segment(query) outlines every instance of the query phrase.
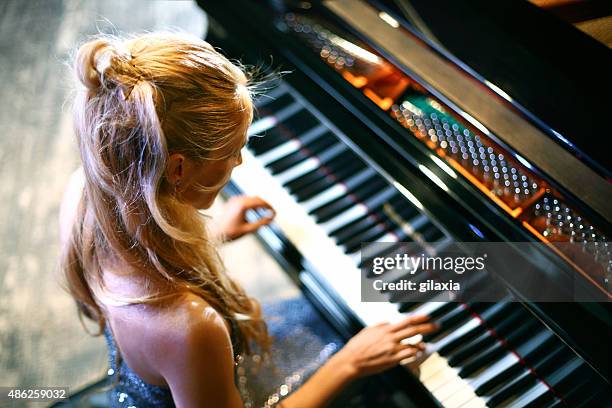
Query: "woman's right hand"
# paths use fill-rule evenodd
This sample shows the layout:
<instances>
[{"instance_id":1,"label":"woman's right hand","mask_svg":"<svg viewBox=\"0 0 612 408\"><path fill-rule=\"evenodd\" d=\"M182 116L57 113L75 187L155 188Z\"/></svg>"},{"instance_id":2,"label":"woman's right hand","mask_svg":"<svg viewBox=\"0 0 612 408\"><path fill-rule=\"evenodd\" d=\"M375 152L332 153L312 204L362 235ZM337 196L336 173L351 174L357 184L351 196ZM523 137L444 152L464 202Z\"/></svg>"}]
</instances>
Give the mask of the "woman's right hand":
<instances>
[{"instance_id":1,"label":"woman's right hand","mask_svg":"<svg viewBox=\"0 0 612 408\"><path fill-rule=\"evenodd\" d=\"M414 356L425 349L425 344L421 341L415 344L404 340L415 336L429 333L437 329L439 325L429 322L429 316L411 316L397 323L384 323L365 328L353 337L347 343L334 357L350 368L355 378L378 373L384 371L397 365L404 360Z\"/></svg>"},{"instance_id":2,"label":"woman's right hand","mask_svg":"<svg viewBox=\"0 0 612 408\"><path fill-rule=\"evenodd\" d=\"M429 322L429 316L414 316L393 324L385 323L366 328L353 337L343 348L334 355L301 387L281 402L280 406L287 408L302 407L326 407L342 389L352 381L360 377L381 372L392 367L424 350L425 346L421 341L415 344L404 340L417 335L429 333L437 329L437 325Z\"/></svg>"}]
</instances>

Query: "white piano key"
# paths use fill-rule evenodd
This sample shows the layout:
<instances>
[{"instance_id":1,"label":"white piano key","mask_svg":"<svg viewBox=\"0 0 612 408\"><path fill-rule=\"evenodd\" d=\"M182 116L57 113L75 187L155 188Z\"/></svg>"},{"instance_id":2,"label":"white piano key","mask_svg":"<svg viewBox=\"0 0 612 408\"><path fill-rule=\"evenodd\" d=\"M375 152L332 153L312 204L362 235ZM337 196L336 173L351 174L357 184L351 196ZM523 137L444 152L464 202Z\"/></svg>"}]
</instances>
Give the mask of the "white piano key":
<instances>
[{"instance_id":1,"label":"white piano key","mask_svg":"<svg viewBox=\"0 0 612 408\"><path fill-rule=\"evenodd\" d=\"M442 405L446 408L459 408L466 404L470 402L475 402L481 399L469 388L464 388L459 392L448 399L441 401Z\"/></svg>"},{"instance_id":2,"label":"white piano key","mask_svg":"<svg viewBox=\"0 0 612 408\"><path fill-rule=\"evenodd\" d=\"M549 392L548 388L543 382L539 382L527 391L520 395L507 401L504 405L504 407L511 408L521 408L525 406L532 401Z\"/></svg>"},{"instance_id":3,"label":"white piano key","mask_svg":"<svg viewBox=\"0 0 612 408\"><path fill-rule=\"evenodd\" d=\"M440 368L437 372L426 378L423 378L422 382L426 387L429 390L433 392L437 390L440 387L447 385L460 378L457 373L458 371L448 365L446 358L440 356L440 360L438 364Z\"/></svg>"},{"instance_id":4,"label":"white piano key","mask_svg":"<svg viewBox=\"0 0 612 408\"><path fill-rule=\"evenodd\" d=\"M399 242L399 238L397 234L395 232L391 231L382 236L381 238L376 241L379 242L383 242L392 243Z\"/></svg>"},{"instance_id":5,"label":"white piano key","mask_svg":"<svg viewBox=\"0 0 612 408\"><path fill-rule=\"evenodd\" d=\"M301 203L301 205L307 213L326 204L348 193L348 189L342 184L334 184L329 188Z\"/></svg>"},{"instance_id":6,"label":"white piano key","mask_svg":"<svg viewBox=\"0 0 612 408\"><path fill-rule=\"evenodd\" d=\"M297 139L292 139L270 150L263 154L257 157L264 166L281 158L289 155L299 150L301 144Z\"/></svg>"},{"instance_id":7,"label":"white piano key","mask_svg":"<svg viewBox=\"0 0 612 408\"><path fill-rule=\"evenodd\" d=\"M436 351L458 338L462 336L470 331L475 329L481 326L481 322L479 318L473 318L467 322L463 324L457 329L442 338L438 341L431 344L432 349Z\"/></svg>"},{"instance_id":8,"label":"white piano key","mask_svg":"<svg viewBox=\"0 0 612 408\"><path fill-rule=\"evenodd\" d=\"M483 398L479 397L477 397L473 399L468 401L460 406L460 408L485 408L487 407L486 402Z\"/></svg>"},{"instance_id":9,"label":"white piano key","mask_svg":"<svg viewBox=\"0 0 612 408\"><path fill-rule=\"evenodd\" d=\"M512 365L519 364L519 358L513 353L508 353L507 355L493 364L484 369L479 371L473 375L468 379L466 379L474 389L478 388L481 384L485 382L512 366Z\"/></svg>"},{"instance_id":10,"label":"white piano key","mask_svg":"<svg viewBox=\"0 0 612 408\"><path fill-rule=\"evenodd\" d=\"M369 213L370 209L378 206L389 200L397 192L393 187L389 186L383 190L371 199L365 202L369 205L367 206L361 203L355 205L348 210L341 213L326 222L321 224L321 226L328 234L337 229L344 226L360 217L361 217Z\"/></svg>"},{"instance_id":11,"label":"white piano key","mask_svg":"<svg viewBox=\"0 0 612 408\"><path fill-rule=\"evenodd\" d=\"M293 153L297 151L305 144L307 144L321 137L328 129L324 126L320 124L307 131L299 139L293 139L281 144L262 154L257 157L260 163L265 166L274 161Z\"/></svg>"},{"instance_id":12,"label":"white piano key","mask_svg":"<svg viewBox=\"0 0 612 408\"><path fill-rule=\"evenodd\" d=\"M433 389L432 393L437 400L441 402L446 401L455 396L461 395L461 397L456 400L467 401L471 399L478 398L474 392L474 390L453 371L450 372L450 377L447 382L434 389L426 385L427 388L431 390Z\"/></svg>"},{"instance_id":13,"label":"white piano key","mask_svg":"<svg viewBox=\"0 0 612 408\"><path fill-rule=\"evenodd\" d=\"M248 137L262 133L275 126L279 121L273 116L266 116L252 123L247 132Z\"/></svg>"},{"instance_id":14,"label":"white piano key","mask_svg":"<svg viewBox=\"0 0 612 408\"><path fill-rule=\"evenodd\" d=\"M430 302L423 303L419 305L414 309L409 312L408 315L428 315L432 313L442 307L448 303L448 302L444 300L449 298L447 293L441 293L433 297Z\"/></svg>"},{"instance_id":15,"label":"white piano key","mask_svg":"<svg viewBox=\"0 0 612 408\"><path fill-rule=\"evenodd\" d=\"M282 185L303 175L319 167L320 163L317 158L311 157L275 176L276 182Z\"/></svg>"},{"instance_id":16,"label":"white piano key","mask_svg":"<svg viewBox=\"0 0 612 408\"><path fill-rule=\"evenodd\" d=\"M273 127L277 124L287 119L291 116L304 108L299 102L293 102L271 115L262 118L252 123L247 132L248 137L264 132L269 129Z\"/></svg>"},{"instance_id":17,"label":"white piano key","mask_svg":"<svg viewBox=\"0 0 612 408\"><path fill-rule=\"evenodd\" d=\"M436 352L434 352L421 363L419 367L419 381L423 382L437 374L449 366L448 365L445 359Z\"/></svg>"},{"instance_id":18,"label":"white piano key","mask_svg":"<svg viewBox=\"0 0 612 408\"><path fill-rule=\"evenodd\" d=\"M340 143L333 145L324 151L318 154L318 157L319 161L324 163L333 158L342 152L348 149L345 144L341 143Z\"/></svg>"},{"instance_id":19,"label":"white piano key","mask_svg":"<svg viewBox=\"0 0 612 408\"><path fill-rule=\"evenodd\" d=\"M337 229L344 226L362 216L366 215L368 212L368 208L364 205L360 203L355 205L348 210L331 219L326 222L321 224L321 228L328 234Z\"/></svg>"}]
</instances>

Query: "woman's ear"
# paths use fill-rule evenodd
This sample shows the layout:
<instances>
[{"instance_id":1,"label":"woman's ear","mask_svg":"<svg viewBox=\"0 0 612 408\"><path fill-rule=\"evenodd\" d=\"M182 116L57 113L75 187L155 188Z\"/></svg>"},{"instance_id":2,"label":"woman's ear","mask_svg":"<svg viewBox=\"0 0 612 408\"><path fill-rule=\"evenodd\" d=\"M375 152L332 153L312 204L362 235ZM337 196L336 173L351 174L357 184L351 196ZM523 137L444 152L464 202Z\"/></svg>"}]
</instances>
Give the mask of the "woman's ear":
<instances>
[{"instance_id":1,"label":"woman's ear","mask_svg":"<svg viewBox=\"0 0 612 408\"><path fill-rule=\"evenodd\" d=\"M169 183L174 186L179 185L184 176L185 157L179 153L174 153L169 156L166 168L166 177Z\"/></svg>"}]
</instances>

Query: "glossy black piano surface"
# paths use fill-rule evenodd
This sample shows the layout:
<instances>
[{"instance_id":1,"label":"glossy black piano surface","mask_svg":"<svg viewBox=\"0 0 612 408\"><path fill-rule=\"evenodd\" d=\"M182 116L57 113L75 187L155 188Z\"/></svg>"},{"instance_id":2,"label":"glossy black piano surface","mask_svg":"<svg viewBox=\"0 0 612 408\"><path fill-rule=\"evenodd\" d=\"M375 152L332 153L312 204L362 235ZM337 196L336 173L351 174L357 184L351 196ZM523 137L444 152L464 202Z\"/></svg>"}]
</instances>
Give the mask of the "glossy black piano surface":
<instances>
[{"instance_id":1,"label":"glossy black piano surface","mask_svg":"<svg viewBox=\"0 0 612 408\"><path fill-rule=\"evenodd\" d=\"M260 232L260 238L310 298L321 308L337 329L348 337L365 324L396 319L407 313L427 313L442 324L440 332L429 336L429 356L418 371L396 370L386 378L397 389L409 389L415 406L604 406L611 401L609 352L611 319L609 303L532 303L501 279L500 288L508 293L503 303L418 301L390 298L388 303L361 303L359 297L359 266L368 260L360 257L361 242L415 242L431 252L457 241L517 241L550 242L572 240L600 242L606 257L610 224L605 201L588 194L578 198L563 163L544 171L530 160L539 151L532 149L518 154L503 132L491 132L491 117L464 110L461 101L448 97L455 90L436 86L404 65L372 36L378 31L358 31L365 18L351 26L351 13L337 9L345 2L283 4L237 1L230 4L200 2L211 18L209 41L248 64L266 63L288 71L266 96L259 97L244 165L237 169L227 194L260 194L278 208L277 222ZM502 85L505 66L494 74L494 60L476 77L469 77L479 65L449 46L443 51L410 26L400 26L402 34L451 65L464 60L472 65L469 71L453 68L519 119L535 134L559 146L551 130L589 136L589 132L575 132L553 118L562 111L543 113L547 107L520 90L524 83L501 88L513 94L514 107L480 81L489 78ZM555 273L575 275L604 299L609 298L609 258L596 255L601 274L589 274L586 267L567 264L564 254L542 245L542 255L555 265ZM588 148L576 142L579 149L561 148L584 166L582 175L599 178L592 185L610 186L602 176L609 169L596 153L584 158ZM406 23L397 8L371 3L398 23ZM355 286L344 286L347 274L355 274ZM504 39L511 42L511 29Z\"/></svg>"}]
</instances>

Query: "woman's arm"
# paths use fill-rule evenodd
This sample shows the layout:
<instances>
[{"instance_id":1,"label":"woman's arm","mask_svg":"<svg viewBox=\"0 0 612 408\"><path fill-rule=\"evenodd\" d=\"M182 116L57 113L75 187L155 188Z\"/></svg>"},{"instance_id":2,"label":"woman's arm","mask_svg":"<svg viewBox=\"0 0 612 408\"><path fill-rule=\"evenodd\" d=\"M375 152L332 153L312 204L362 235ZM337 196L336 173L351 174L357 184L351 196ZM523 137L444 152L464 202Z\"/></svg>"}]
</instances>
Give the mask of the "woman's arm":
<instances>
[{"instance_id":1,"label":"woman's arm","mask_svg":"<svg viewBox=\"0 0 612 408\"><path fill-rule=\"evenodd\" d=\"M176 406L180 408L212 407L225 408L243 408L241 397L234 383L234 365L233 352L229 330L220 314L198 297L190 295L179 309L179 317L165 335L165 339L157 354L159 358L157 364L160 372L169 386Z\"/></svg>"},{"instance_id":2,"label":"woman's arm","mask_svg":"<svg viewBox=\"0 0 612 408\"><path fill-rule=\"evenodd\" d=\"M172 327L177 327L176 331L170 330L160 348L159 370L170 387L177 407L191 407L212 406L220 408L242 408L243 404L234 382L234 360L229 330L223 318L201 298L189 296L179 309L185 311ZM430 332L436 328L434 324L427 322L427 316L409 317L396 324L382 324L364 329L354 337L304 384L299 389L283 400L280 406L284 408L313 408L324 407L349 383L360 377L381 372L396 365L424 348L424 344L411 345L402 340Z\"/></svg>"},{"instance_id":3,"label":"woman's arm","mask_svg":"<svg viewBox=\"0 0 612 408\"><path fill-rule=\"evenodd\" d=\"M231 241L239 238L247 234L255 231L259 228L270 223L274 219L275 211L266 201L259 197L255 196L233 196L223 206L218 215L216 215L210 229L212 235L218 238L222 241ZM247 211L258 209L266 211L268 215L263 217L256 221L250 223L247 219Z\"/></svg>"},{"instance_id":4,"label":"woman's arm","mask_svg":"<svg viewBox=\"0 0 612 408\"><path fill-rule=\"evenodd\" d=\"M436 329L436 324L426 322L429 318L425 316L414 316L394 324L381 324L364 329L355 336L337 353L333 356L300 388L282 401L279 406L283 408L317 408L326 406L344 387L357 378L381 372L395 366L404 360L413 356L418 352L424 349L424 344L411 345L402 341L418 334L428 333Z\"/></svg>"}]
</instances>

